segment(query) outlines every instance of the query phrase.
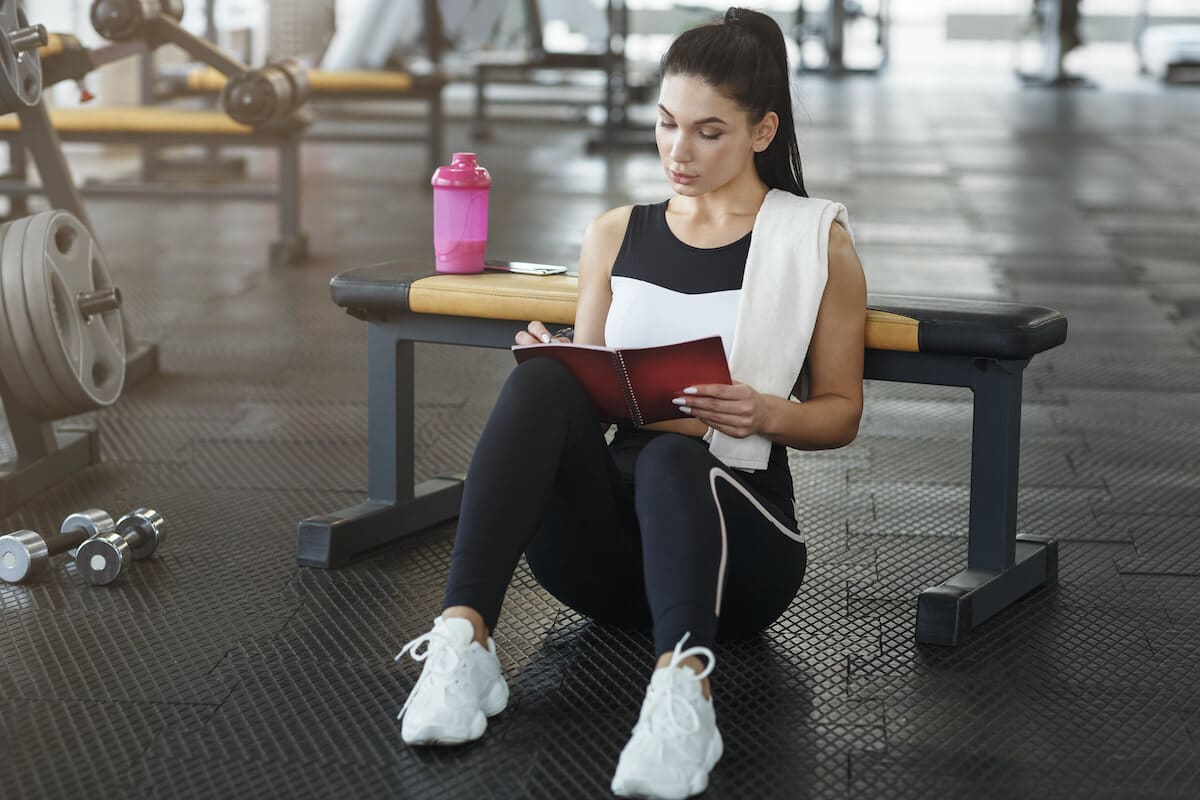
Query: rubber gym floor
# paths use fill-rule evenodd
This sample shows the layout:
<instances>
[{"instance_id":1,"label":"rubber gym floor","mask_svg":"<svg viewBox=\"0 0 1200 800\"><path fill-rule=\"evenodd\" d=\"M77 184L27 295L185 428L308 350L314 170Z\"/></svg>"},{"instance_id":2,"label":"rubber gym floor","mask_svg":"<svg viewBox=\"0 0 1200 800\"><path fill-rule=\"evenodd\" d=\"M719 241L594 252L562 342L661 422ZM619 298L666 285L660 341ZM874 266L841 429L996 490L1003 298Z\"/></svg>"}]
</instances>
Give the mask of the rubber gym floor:
<instances>
[{"instance_id":1,"label":"rubber gym floor","mask_svg":"<svg viewBox=\"0 0 1200 800\"><path fill-rule=\"evenodd\" d=\"M1059 538L1061 580L1002 613L954 650L914 644L915 594L964 567L971 406L964 390L869 382L863 427L855 444L835 452L791 455L811 564L792 609L759 641L719 647L713 685L727 752L713 774L708 797L1200 797L1200 224L1200 106L1186 90L1076 93L904 89L853 81L803 84L800 139L810 193L846 201L872 291L1010 299L1058 307L1071 319L1068 343L1031 363L1025 388L1019 529ZM513 700L479 743L455 749L407 749L395 716L418 672L391 657L436 616L455 526L447 523L343 569L325 571L295 566L296 521L361 501L366 479L366 328L329 302L328 278L344 269L430 251L431 200L421 148L314 145L304 148L304 218L315 257L289 270L263 266L275 219L269 207L198 202L89 203L136 335L159 343L163 369L91 419L101 430L103 459L2 520L3 529L55 530L68 511L157 506L170 526L167 544L115 586L86 586L65 557L32 586L0 586L3 797L602 797L637 711L653 659L649 637L598 626L557 604L520 568L496 635ZM586 222L610 205L661 200L667 189L654 154L585 155L585 130L505 122L480 153L493 176L491 256L572 264ZM505 352L418 345L418 479L464 469L511 357ZM447 148L473 149L463 125L454 123Z\"/></svg>"}]
</instances>

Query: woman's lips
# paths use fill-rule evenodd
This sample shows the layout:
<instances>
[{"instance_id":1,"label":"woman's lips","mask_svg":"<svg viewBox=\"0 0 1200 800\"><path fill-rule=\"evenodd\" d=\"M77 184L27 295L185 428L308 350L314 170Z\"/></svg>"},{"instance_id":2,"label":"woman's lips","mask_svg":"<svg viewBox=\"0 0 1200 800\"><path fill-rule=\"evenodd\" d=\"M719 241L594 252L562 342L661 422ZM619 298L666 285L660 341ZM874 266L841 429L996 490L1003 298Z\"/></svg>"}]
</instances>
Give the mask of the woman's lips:
<instances>
[{"instance_id":1,"label":"woman's lips","mask_svg":"<svg viewBox=\"0 0 1200 800\"><path fill-rule=\"evenodd\" d=\"M673 182L683 185L689 185L696 181L696 176L687 175L673 170L669 170L669 173Z\"/></svg>"}]
</instances>

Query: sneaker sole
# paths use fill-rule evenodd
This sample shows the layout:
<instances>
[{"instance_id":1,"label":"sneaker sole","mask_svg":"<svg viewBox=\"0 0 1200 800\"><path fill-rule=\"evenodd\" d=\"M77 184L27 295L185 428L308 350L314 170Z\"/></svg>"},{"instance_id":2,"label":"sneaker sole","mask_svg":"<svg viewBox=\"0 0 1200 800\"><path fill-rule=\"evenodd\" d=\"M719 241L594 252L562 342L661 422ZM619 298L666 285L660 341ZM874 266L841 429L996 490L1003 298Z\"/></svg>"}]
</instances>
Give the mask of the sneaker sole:
<instances>
[{"instance_id":1,"label":"sneaker sole","mask_svg":"<svg viewBox=\"0 0 1200 800\"><path fill-rule=\"evenodd\" d=\"M481 710L472 719L467 731L450 730L434 723L412 728L402 726L402 739L406 744L419 746L428 745L458 745L474 741L482 737L487 727L487 718L498 715L506 708L510 690L501 676L493 685L483 700Z\"/></svg>"},{"instance_id":2,"label":"sneaker sole","mask_svg":"<svg viewBox=\"0 0 1200 800\"><path fill-rule=\"evenodd\" d=\"M719 731L716 731L705 758L704 768L693 774L686 789L678 787L663 787L655 775L628 776L619 785L615 778L610 788L615 795L625 798L638 798L642 800L683 800L703 793L707 788L710 773L723 754L723 742Z\"/></svg>"}]
</instances>

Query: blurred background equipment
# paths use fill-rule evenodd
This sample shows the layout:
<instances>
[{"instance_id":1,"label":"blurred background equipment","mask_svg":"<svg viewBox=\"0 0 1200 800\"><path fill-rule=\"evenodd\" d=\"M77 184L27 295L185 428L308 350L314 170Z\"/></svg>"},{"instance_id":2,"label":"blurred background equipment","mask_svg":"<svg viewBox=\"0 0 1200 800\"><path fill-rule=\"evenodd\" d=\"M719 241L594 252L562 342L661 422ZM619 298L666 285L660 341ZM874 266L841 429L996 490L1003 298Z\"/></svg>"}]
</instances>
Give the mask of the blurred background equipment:
<instances>
[{"instance_id":1,"label":"blurred background equipment","mask_svg":"<svg viewBox=\"0 0 1200 800\"><path fill-rule=\"evenodd\" d=\"M792 34L798 46L799 70L803 72L820 72L836 75L850 73L874 74L886 68L888 60L889 24L889 0L826 0L822 3L797 1ZM847 49L851 60L847 62Z\"/></svg>"},{"instance_id":2,"label":"blurred background equipment","mask_svg":"<svg viewBox=\"0 0 1200 800\"><path fill-rule=\"evenodd\" d=\"M87 17L98 34L116 43L87 49L73 36L58 36L44 58L51 78L81 82L91 71L136 55L145 55L170 42L232 80L228 90L221 95L222 111L130 107L70 108L48 111L41 102L18 112L18 119L0 119L0 138L9 144L11 169L0 185L0 192L12 197L14 213L23 213L25 196L45 193L54 207L69 209L86 222L78 189L71 178L60 145L61 140L139 145L148 150L165 146L213 147L231 144L274 149L278 155L277 178L270 187L158 181L157 167L144 170L141 180L88 182L81 188L89 195L134 199L154 197L196 197L233 200L266 200L277 204L279 236L270 246L268 257L270 265L291 264L308 256L308 238L300 229L299 138L309 120L307 83L303 68L293 62L272 63L254 70L226 51L182 28L183 6L178 0L93 0ZM28 183L24 150L29 149L37 163L40 186ZM143 166L154 160L144 157Z\"/></svg>"},{"instance_id":3,"label":"blurred background equipment","mask_svg":"<svg viewBox=\"0 0 1200 800\"><path fill-rule=\"evenodd\" d=\"M1170 84L1200 84L1200 24L1191 24L1158 19L1152 14L1151 0L1139 0L1139 9L1134 37L1134 44L1141 71L1145 74L1152 75Z\"/></svg>"}]
</instances>

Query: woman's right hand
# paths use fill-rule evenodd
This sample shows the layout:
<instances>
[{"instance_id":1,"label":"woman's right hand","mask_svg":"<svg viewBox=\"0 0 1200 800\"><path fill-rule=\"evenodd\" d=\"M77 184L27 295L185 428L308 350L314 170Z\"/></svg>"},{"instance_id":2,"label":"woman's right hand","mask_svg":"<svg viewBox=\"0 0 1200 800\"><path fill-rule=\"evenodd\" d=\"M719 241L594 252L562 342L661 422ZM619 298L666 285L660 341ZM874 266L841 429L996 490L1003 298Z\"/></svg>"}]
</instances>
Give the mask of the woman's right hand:
<instances>
[{"instance_id":1,"label":"woman's right hand","mask_svg":"<svg viewBox=\"0 0 1200 800\"><path fill-rule=\"evenodd\" d=\"M515 337L516 344L523 345L554 342L567 343L571 342L570 338L562 337L552 337L551 333L542 322L534 320L529 323L526 330L519 331Z\"/></svg>"}]
</instances>

